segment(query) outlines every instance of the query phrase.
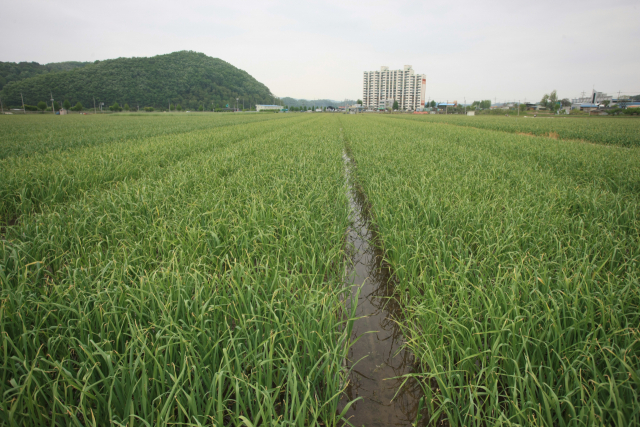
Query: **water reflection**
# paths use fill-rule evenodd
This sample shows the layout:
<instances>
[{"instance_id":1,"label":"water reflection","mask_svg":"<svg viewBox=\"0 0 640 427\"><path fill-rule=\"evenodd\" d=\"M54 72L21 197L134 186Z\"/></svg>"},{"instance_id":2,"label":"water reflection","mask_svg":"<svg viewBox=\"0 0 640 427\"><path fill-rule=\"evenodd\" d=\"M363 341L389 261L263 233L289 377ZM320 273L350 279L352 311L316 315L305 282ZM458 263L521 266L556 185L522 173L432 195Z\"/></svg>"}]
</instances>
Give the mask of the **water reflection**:
<instances>
[{"instance_id":1,"label":"water reflection","mask_svg":"<svg viewBox=\"0 0 640 427\"><path fill-rule=\"evenodd\" d=\"M403 336L397 324L402 318L402 311L398 301L394 298L395 288L390 269L383 263L382 254L373 243L378 238L370 225L364 197L350 184L349 196L352 209L351 218L352 224L348 234L348 241L352 247L351 258L352 262L345 279L347 284L352 286L352 299L358 298L357 317L353 327L352 340L361 337L351 347L345 367L351 370L346 389L340 403L340 412L348 402L360 397L364 397L352 405L345 417L355 426L413 426L417 419L420 399L423 395L419 384L414 379L396 378L413 372L415 361L411 352L403 348ZM349 178L351 161L345 153L345 167ZM418 426L427 419L424 412Z\"/></svg>"}]
</instances>

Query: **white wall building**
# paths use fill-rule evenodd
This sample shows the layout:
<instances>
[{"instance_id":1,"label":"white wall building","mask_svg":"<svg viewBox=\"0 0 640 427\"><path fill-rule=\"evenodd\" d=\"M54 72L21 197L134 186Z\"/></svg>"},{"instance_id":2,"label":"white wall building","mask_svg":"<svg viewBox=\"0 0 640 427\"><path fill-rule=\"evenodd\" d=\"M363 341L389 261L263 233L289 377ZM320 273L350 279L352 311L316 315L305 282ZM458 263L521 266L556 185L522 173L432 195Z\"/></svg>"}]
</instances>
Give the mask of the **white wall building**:
<instances>
[{"instance_id":1,"label":"white wall building","mask_svg":"<svg viewBox=\"0 0 640 427\"><path fill-rule=\"evenodd\" d=\"M382 66L380 71L376 71L364 72L363 79L363 106L369 109L385 109L385 103L397 101L400 110L416 110L425 106L426 75L422 74L415 74L411 65L405 65L403 70L389 70L387 66Z\"/></svg>"},{"instance_id":2,"label":"white wall building","mask_svg":"<svg viewBox=\"0 0 640 427\"><path fill-rule=\"evenodd\" d=\"M258 112L262 110L280 110L285 108L283 106L275 105L263 105L257 104L256 107L256 111Z\"/></svg>"}]
</instances>

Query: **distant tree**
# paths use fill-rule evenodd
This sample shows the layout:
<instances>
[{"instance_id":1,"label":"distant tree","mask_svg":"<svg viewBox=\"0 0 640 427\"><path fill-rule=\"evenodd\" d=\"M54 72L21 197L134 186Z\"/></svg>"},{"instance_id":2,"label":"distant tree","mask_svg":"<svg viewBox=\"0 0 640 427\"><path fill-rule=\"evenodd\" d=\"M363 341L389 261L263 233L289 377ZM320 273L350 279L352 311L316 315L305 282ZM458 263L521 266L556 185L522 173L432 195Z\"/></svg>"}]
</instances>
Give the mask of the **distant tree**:
<instances>
[{"instance_id":1,"label":"distant tree","mask_svg":"<svg viewBox=\"0 0 640 427\"><path fill-rule=\"evenodd\" d=\"M603 104L606 106L604 107L608 107L611 101L607 100L603 101Z\"/></svg>"},{"instance_id":2,"label":"distant tree","mask_svg":"<svg viewBox=\"0 0 640 427\"><path fill-rule=\"evenodd\" d=\"M554 90L549 94L544 94L540 102L541 105L553 111L557 110L558 106L557 103L558 99L556 90Z\"/></svg>"},{"instance_id":3,"label":"distant tree","mask_svg":"<svg viewBox=\"0 0 640 427\"><path fill-rule=\"evenodd\" d=\"M176 108L174 104L170 104L170 109L171 111L175 111L175 107Z\"/></svg>"},{"instance_id":4,"label":"distant tree","mask_svg":"<svg viewBox=\"0 0 640 427\"><path fill-rule=\"evenodd\" d=\"M526 107L527 108L526 104L522 103L523 104L519 104L519 110L522 111L526 111Z\"/></svg>"},{"instance_id":5,"label":"distant tree","mask_svg":"<svg viewBox=\"0 0 640 427\"><path fill-rule=\"evenodd\" d=\"M67 100L66 99L63 103L63 107L65 110L69 110L71 107L71 105L69 101Z\"/></svg>"},{"instance_id":6,"label":"distant tree","mask_svg":"<svg viewBox=\"0 0 640 427\"><path fill-rule=\"evenodd\" d=\"M129 104L127 103L125 103L124 108L125 111L129 111L131 110Z\"/></svg>"},{"instance_id":7,"label":"distant tree","mask_svg":"<svg viewBox=\"0 0 640 427\"><path fill-rule=\"evenodd\" d=\"M541 106L546 107L549 105L549 96L548 94L544 94L540 102Z\"/></svg>"},{"instance_id":8,"label":"distant tree","mask_svg":"<svg viewBox=\"0 0 640 427\"><path fill-rule=\"evenodd\" d=\"M177 111L181 111L182 109L182 107L179 103L176 107Z\"/></svg>"},{"instance_id":9,"label":"distant tree","mask_svg":"<svg viewBox=\"0 0 640 427\"><path fill-rule=\"evenodd\" d=\"M434 100L433 99L430 103L430 106L433 107L431 108L436 107L436 101Z\"/></svg>"},{"instance_id":10,"label":"distant tree","mask_svg":"<svg viewBox=\"0 0 640 427\"><path fill-rule=\"evenodd\" d=\"M204 107L202 104L200 107L199 105L198 111L204 111Z\"/></svg>"},{"instance_id":11,"label":"distant tree","mask_svg":"<svg viewBox=\"0 0 640 427\"><path fill-rule=\"evenodd\" d=\"M357 104L362 105L363 105L363 101L359 99L357 100Z\"/></svg>"},{"instance_id":12,"label":"distant tree","mask_svg":"<svg viewBox=\"0 0 640 427\"><path fill-rule=\"evenodd\" d=\"M571 101L569 99L565 98L560 101L562 106L565 107L570 107L571 105Z\"/></svg>"},{"instance_id":13,"label":"distant tree","mask_svg":"<svg viewBox=\"0 0 640 427\"><path fill-rule=\"evenodd\" d=\"M82 103L78 102L77 103L74 107L71 108L72 111L82 111L83 109Z\"/></svg>"},{"instance_id":14,"label":"distant tree","mask_svg":"<svg viewBox=\"0 0 640 427\"><path fill-rule=\"evenodd\" d=\"M147 112L153 112L154 110L154 108L152 107L144 107L144 111Z\"/></svg>"},{"instance_id":15,"label":"distant tree","mask_svg":"<svg viewBox=\"0 0 640 427\"><path fill-rule=\"evenodd\" d=\"M109 110L112 111L117 112L122 111L122 109L116 101L114 104L109 107Z\"/></svg>"},{"instance_id":16,"label":"distant tree","mask_svg":"<svg viewBox=\"0 0 640 427\"><path fill-rule=\"evenodd\" d=\"M55 111L59 111L60 109L60 105L56 100L54 103L54 109Z\"/></svg>"},{"instance_id":17,"label":"distant tree","mask_svg":"<svg viewBox=\"0 0 640 427\"><path fill-rule=\"evenodd\" d=\"M39 101L41 102L38 102L37 107L39 110L43 111L47 108L47 104L43 101Z\"/></svg>"},{"instance_id":18,"label":"distant tree","mask_svg":"<svg viewBox=\"0 0 640 427\"><path fill-rule=\"evenodd\" d=\"M398 100L394 101L392 109L394 110L398 110L399 109L399 105L397 101Z\"/></svg>"}]
</instances>

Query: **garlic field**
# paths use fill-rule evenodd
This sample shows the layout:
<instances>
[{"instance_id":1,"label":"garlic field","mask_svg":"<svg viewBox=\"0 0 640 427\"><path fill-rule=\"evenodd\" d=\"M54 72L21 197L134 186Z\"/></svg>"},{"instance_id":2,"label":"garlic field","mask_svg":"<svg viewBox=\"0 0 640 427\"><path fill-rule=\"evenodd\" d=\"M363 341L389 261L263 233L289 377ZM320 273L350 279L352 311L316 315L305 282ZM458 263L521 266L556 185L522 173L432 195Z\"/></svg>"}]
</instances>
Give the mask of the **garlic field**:
<instances>
[{"instance_id":1,"label":"garlic field","mask_svg":"<svg viewBox=\"0 0 640 427\"><path fill-rule=\"evenodd\" d=\"M350 252L346 242L350 213L343 154L352 159L351 178L365 196L380 247L393 272L395 295L405 314L397 320L417 363L413 373L423 389L421 425L543 425L547 426L636 425L640 423L640 179L639 122L633 119L563 122L561 129L506 129L493 118L476 117L483 126L458 125L412 116L324 114L212 114L0 117L0 423L11 426L39 425L334 426L348 423L339 404L348 374L345 370L355 309L344 304L351 294L344 278ZM517 134L558 132L561 139Z\"/></svg>"}]
</instances>

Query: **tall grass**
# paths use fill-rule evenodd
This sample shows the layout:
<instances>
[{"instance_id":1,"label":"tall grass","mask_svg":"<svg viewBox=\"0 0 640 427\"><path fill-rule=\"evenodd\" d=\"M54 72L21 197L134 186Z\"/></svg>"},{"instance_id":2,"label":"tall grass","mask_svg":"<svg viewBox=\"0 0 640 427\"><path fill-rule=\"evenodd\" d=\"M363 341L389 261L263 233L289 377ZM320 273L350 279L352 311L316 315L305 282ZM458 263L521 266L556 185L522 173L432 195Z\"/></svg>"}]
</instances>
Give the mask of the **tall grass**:
<instances>
[{"instance_id":1,"label":"tall grass","mask_svg":"<svg viewBox=\"0 0 640 427\"><path fill-rule=\"evenodd\" d=\"M367 194L388 260L396 273L407 317L402 327L410 348L422 364L422 378L432 421L445 420L452 425L544 425L548 426L633 425L640 423L640 285L639 281L640 249L640 151L551 140L533 140L526 136L379 117L343 117L343 127L357 166L357 177Z\"/></svg>"},{"instance_id":2,"label":"tall grass","mask_svg":"<svg viewBox=\"0 0 640 427\"><path fill-rule=\"evenodd\" d=\"M103 146L72 150L49 164L37 156L24 162L8 163L4 175L17 177L2 196L4 212L21 213L14 226L4 223L0 238L0 350L3 354L0 369L0 418L3 425L247 425L336 425L340 417L336 412L350 330L340 307L349 291L342 286L344 238L348 223L348 205L344 189L342 147L336 121L298 117L279 127L270 121L222 131L196 131L182 135L168 135L113 145L113 160ZM30 160L38 169L37 175L53 180L60 173L68 178L58 183L59 191L24 171ZM30 192L31 208L12 196L37 183L46 190Z\"/></svg>"}]
</instances>

